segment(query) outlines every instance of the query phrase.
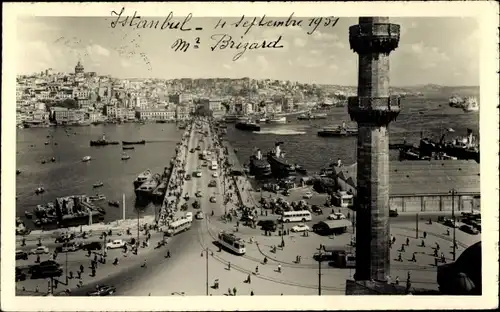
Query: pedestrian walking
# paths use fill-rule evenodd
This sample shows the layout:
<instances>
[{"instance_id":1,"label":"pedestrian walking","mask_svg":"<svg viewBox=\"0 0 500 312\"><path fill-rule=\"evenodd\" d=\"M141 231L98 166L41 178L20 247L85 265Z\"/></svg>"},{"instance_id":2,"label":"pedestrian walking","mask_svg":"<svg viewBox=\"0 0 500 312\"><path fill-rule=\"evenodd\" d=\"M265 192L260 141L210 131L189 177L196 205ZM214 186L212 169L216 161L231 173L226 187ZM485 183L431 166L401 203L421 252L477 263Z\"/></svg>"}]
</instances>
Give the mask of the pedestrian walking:
<instances>
[{"instance_id":1,"label":"pedestrian walking","mask_svg":"<svg viewBox=\"0 0 500 312\"><path fill-rule=\"evenodd\" d=\"M278 273L281 273L281 264L278 264Z\"/></svg>"},{"instance_id":2,"label":"pedestrian walking","mask_svg":"<svg viewBox=\"0 0 500 312\"><path fill-rule=\"evenodd\" d=\"M411 260L412 262L416 262L416 254L415 251L412 255L412 259Z\"/></svg>"},{"instance_id":3,"label":"pedestrian walking","mask_svg":"<svg viewBox=\"0 0 500 312\"><path fill-rule=\"evenodd\" d=\"M447 236L450 236L450 231L451 230L447 229Z\"/></svg>"},{"instance_id":4,"label":"pedestrian walking","mask_svg":"<svg viewBox=\"0 0 500 312\"><path fill-rule=\"evenodd\" d=\"M36 291L38 294L39 290L38 284L35 289L35 293Z\"/></svg>"},{"instance_id":5,"label":"pedestrian walking","mask_svg":"<svg viewBox=\"0 0 500 312\"><path fill-rule=\"evenodd\" d=\"M267 264L268 261L267 257L265 257L263 263L266 264Z\"/></svg>"},{"instance_id":6,"label":"pedestrian walking","mask_svg":"<svg viewBox=\"0 0 500 312\"><path fill-rule=\"evenodd\" d=\"M425 230L423 233L423 237L425 240L427 236L427 232Z\"/></svg>"},{"instance_id":7,"label":"pedestrian walking","mask_svg":"<svg viewBox=\"0 0 500 312\"><path fill-rule=\"evenodd\" d=\"M406 238L406 246L409 246L409 238Z\"/></svg>"},{"instance_id":8,"label":"pedestrian walking","mask_svg":"<svg viewBox=\"0 0 500 312\"><path fill-rule=\"evenodd\" d=\"M401 262L402 262L402 255L400 252L398 256L398 261Z\"/></svg>"},{"instance_id":9,"label":"pedestrian walking","mask_svg":"<svg viewBox=\"0 0 500 312\"><path fill-rule=\"evenodd\" d=\"M401 246L401 252L405 252L405 246L403 243Z\"/></svg>"},{"instance_id":10,"label":"pedestrian walking","mask_svg":"<svg viewBox=\"0 0 500 312\"><path fill-rule=\"evenodd\" d=\"M436 250L439 251L440 250L440 246L436 241Z\"/></svg>"},{"instance_id":11,"label":"pedestrian walking","mask_svg":"<svg viewBox=\"0 0 500 312\"><path fill-rule=\"evenodd\" d=\"M84 272L84 268L82 264L80 266L80 272L83 273Z\"/></svg>"},{"instance_id":12,"label":"pedestrian walking","mask_svg":"<svg viewBox=\"0 0 500 312\"><path fill-rule=\"evenodd\" d=\"M255 296L254 295L253 289L250 293L251 296Z\"/></svg>"},{"instance_id":13,"label":"pedestrian walking","mask_svg":"<svg viewBox=\"0 0 500 312\"><path fill-rule=\"evenodd\" d=\"M425 242L422 238L421 245L421 247L425 247Z\"/></svg>"},{"instance_id":14,"label":"pedestrian walking","mask_svg":"<svg viewBox=\"0 0 500 312\"><path fill-rule=\"evenodd\" d=\"M248 283L250 284L251 282L251 275L249 274L248 273L247 282Z\"/></svg>"},{"instance_id":15,"label":"pedestrian walking","mask_svg":"<svg viewBox=\"0 0 500 312\"><path fill-rule=\"evenodd\" d=\"M232 294L231 290L232 289L228 288L228 293L230 297Z\"/></svg>"},{"instance_id":16,"label":"pedestrian walking","mask_svg":"<svg viewBox=\"0 0 500 312\"><path fill-rule=\"evenodd\" d=\"M228 262L228 270L231 270L231 264L232 263Z\"/></svg>"},{"instance_id":17,"label":"pedestrian walking","mask_svg":"<svg viewBox=\"0 0 500 312\"><path fill-rule=\"evenodd\" d=\"M393 245L396 241L396 237L394 235L392 239Z\"/></svg>"},{"instance_id":18,"label":"pedestrian walking","mask_svg":"<svg viewBox=\"0 0 500 312\"><path fill-rule=\"evenodd\" d=\"M236 287L233 287L233 295L236 296L237 292L237 291Z\"/></svg>"},{"instance_id":19,"label":"pedestrian walking","mask_svg":"<svg viewBox=\"0 0 500 312\"><path fill-rule=\"evenodd\" d=\"M255 271L256 274L260 273L259 272L259 268L260 267L256 266Z\"/></svg>"},{"instance_id":20,"label":"pedestrian walking","mask_svg":"<svg viewBox=\"0 0 500 312\"><path fill-rule=\"evenodd\" d=\"M40 257L38 254L35 262L36 263L40 263Z\"/></svg>"},{"instance_id":21,"label":"pedestrian walking","mask_svg":"<svg viewBox=\"0 0 500 312\"><path fill-rule=\"evenodd\" d=\"M399 285L399 276L396 276L395 283L395 285Z\"/></svg>"}]
</instances>

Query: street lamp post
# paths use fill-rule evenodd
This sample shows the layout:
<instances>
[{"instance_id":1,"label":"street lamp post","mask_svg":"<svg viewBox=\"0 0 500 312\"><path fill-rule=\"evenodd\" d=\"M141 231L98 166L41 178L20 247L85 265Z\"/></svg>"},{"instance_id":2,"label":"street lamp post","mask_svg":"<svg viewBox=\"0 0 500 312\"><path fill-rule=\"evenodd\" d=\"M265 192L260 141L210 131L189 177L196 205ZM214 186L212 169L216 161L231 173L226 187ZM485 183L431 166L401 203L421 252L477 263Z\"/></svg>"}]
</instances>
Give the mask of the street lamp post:
<instances>
[{"instance_id":1,"label":"street lamp post","mask_svg":"<svg viewBox=\"0 0 500 312\"><path fill-rule=\"evenodd\" d=\"M321 244L320 247L317 249L319 250L318 257L318 295L321 296L322 289L321 278L322 274L321 271L322 253L323 255L322 251Z\"/></svg>"},{"instance_id":2,"label":"street lamp post","mask_svg":"<svg viewBox=\"0 0 500 312\"><path fill-rule=\"evenodd\" d=\"M416 213L416 239L417 239L419 238L418 233L419 232L418 229L419 222L418 221L419 215L420 214Z\"/></svg>"},{"instance_id":3,"label":"street lamp post","mask_svg":"<svg viewBox=\"0 0 500 312\"><path fill-rule=\"evenodd\" d=\"M65 257L66 274L66 285L68 285L68 250L66 250Z\"/></svg>"},{"instance_id":4,"label":"street lamp post","mask_svg":"<svg viewBox=\"0 0 500 312\"><path fill-rule=\"evenodd\" d=\"M452 213L453 231L453 249L452 253L453 257L453 261L455 261L456 257L456 229L455 210L455 205L454 201L455 193L456 192L455 189L450 190L450 191L452 195Z\"/></svg>"},{"instance_id":5,"label":"street lamp post","mask_svg":"<svg viewBox=\"0 0 500 312\"><path fill-rule=\"evenodd\" d=\"M283 224L284 220L282 223L281 239L281 245L283 249L285 245L284 240L284 236L283 238L284 232L284 222Z\"/></svg>"},{"instance_id":6,"label":"street lamp post","mask_svg":"<svg viewBox=\"0 0 500 312\"><path fill-rule=\"evenodd\" d=\"M206 256L206 294L208 297L209 293L209 276L208 269L209 271L208 264L208 246L205 250Z\"/></svg>"},{"instance_id":7,"label":"street lamp post","mask_svg":"<svg viewBox=\"0 0 500 312\"><path fill-rule=\"evenodd\" d=\"M140 230L139 213L139 209L137 209L137 232L136 253L138 253L139 247L139 240Z\"/></svg>"}]
</instances>

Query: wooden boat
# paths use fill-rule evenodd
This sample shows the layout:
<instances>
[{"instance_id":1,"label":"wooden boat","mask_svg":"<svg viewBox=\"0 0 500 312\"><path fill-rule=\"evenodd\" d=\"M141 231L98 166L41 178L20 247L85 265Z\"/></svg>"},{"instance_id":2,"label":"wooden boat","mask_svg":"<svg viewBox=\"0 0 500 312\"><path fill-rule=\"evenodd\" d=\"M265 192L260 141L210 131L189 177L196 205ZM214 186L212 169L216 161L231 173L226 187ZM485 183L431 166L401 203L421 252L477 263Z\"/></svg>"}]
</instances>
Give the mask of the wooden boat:
<instances>
[{"instance_id":1,"label":"wooden boat","mask_svg":"<svg viewBox=\"0 0 500 312\"><path fill-rule=\"evenodd\" d=\"M93 185L94 188L102 187L104 185L103 182L99 182L94 184Z\"/></svg>"},{"instance_id":2,"label":"wooden boat","mask_svg":"<svg viewBox=\"0 0 500 312\"><path fill-rule=\"evenodd\" d=\"M133 146L123 146L122 149L125 150L132 150L136 148Z\"/></svg>"}]
</instances>

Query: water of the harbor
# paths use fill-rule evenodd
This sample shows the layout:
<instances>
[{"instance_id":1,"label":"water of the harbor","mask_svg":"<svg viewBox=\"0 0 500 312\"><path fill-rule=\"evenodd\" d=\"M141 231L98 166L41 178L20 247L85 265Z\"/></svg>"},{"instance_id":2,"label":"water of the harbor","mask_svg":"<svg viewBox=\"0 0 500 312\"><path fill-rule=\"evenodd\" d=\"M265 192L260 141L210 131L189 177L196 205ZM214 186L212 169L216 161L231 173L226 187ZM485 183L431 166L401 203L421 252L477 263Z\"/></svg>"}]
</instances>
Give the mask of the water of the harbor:
<instances>
[{"instance_id":1,"label":"water of the harbor","mask_svg":"<svg viewBox=\"0 0 500 312\"><path fill-rule=\"evenodd\" d=\"M24 211L32 212L37 205L53 201L58 197L82 194L91 195L102 194L107 197L105 201L95 202L106 210L105 221L112 221L122 218L122 198L125 193L126 218L137 216L133 180L142 172L147 169L161 174L175 152L176 143L180 141L183 131L178 129L175 124L142 124L129 123L118 125L104 125L63 128L30 128L17 130L17 158L16 168L23 172L16 177L17 215L24 219ZM127 141L146 140L146 145L136 145L134 150L122 150L122 145L111 145L99 147L90 147L90 140L97 140L104 133L109 141ZM151 215L158 212L158 208L151 204L146 207L139 207L140 215ZM120 208L108 206L108 200L116 200L120 202ZM41 185L46 191L41 195L35 195L35 189ZM105 186L94 189L92 184L102 181ZM83 156L92 156L92 161L82 162ZM127 160L121 160L122 153L128 154L131 158ZM30 220L25 220L28 227L34 227ZM55 156L55 163L49 160ZM44 159L47 164L41 164Z\"/></svg>"},{"instance_id":2,"label":"water of the harbor","mask_svg":"<svg viewBox=\"0 0 500 312\"><path fill-rule=\"evenodd\" d=\"M301 121L294 117L287 117L291 123L280 125L271 125L261 124L261 132L247 132L235 129L233 124L227 126L227 137L232 146L237 149L238 158L242 164L248 163L250 155L258 148L265 152L269 151L277 141L283 142L282 149L286 152L285 156L291 163L303 165L309 172L317 172L339 158L346 164L355 163L357 137L318 137L317 132L326 126L334 126L341 125L343 120L348 125L356 127L356 123L351 121L346 107L337 107L328 112L328 118L321 120ZM465 136L468 128L472 129L475 135L479 138L479 113L465 113L460 109L449 107L448 96L440 98L427 98L419 97L401 99L402 110L396 121L391 122L389 126L390 138L390 143L402 143L405 138L408 143L418 144L422 130L425 136L433 138L438 141L443 130L451 128L456 132L447 134L446 139L451 139L455 136ZM390 151L390 157L394 160L398 158L398 151Z\"/></svg>"}]
</instances>

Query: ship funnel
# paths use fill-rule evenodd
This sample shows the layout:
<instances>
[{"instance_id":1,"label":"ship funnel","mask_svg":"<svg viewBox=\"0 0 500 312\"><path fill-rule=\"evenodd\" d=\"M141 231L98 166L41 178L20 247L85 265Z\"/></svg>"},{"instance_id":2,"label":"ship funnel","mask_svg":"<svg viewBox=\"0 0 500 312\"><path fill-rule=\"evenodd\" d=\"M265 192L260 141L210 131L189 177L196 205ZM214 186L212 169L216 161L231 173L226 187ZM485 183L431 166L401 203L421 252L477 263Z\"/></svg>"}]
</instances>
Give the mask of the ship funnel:
<instances>
[{"instance_id":1,"label":"ship funnel","mask_svg":"<svg viewBox=\"0 0 500 312\"><path fill-rule=\"evenodd\" d=\"M260 149L257 149L256 156L256 157L258 160L262 159L262 157Z\"/></svg>"},{"instance_id":2,"label":"ship funnel","mask_svg":"<svg viewBox=\"0 0 500 312\"><path fill-rule=\"evenodd\" d=\"M280 156L280 147L278 143L275 148L275 154L278 159Z\"/></svg>"},{"instance_id":3,"label":"ship funnel","mask_svg":"<svg viewBox=\"0 0 500 312\"><path fill-rule=\"evenodd\" d=\"M470 145L472 145L473 141L473 133L472 129L467 129L468 135L468 142L466 142Z\"/></svg>"}]
</instances>

